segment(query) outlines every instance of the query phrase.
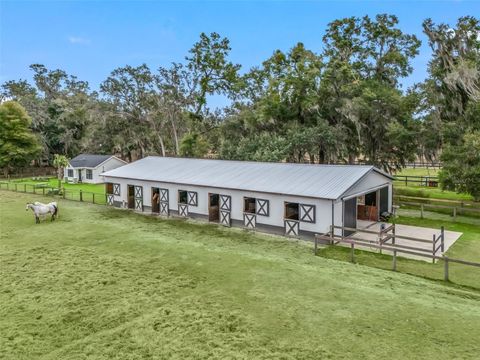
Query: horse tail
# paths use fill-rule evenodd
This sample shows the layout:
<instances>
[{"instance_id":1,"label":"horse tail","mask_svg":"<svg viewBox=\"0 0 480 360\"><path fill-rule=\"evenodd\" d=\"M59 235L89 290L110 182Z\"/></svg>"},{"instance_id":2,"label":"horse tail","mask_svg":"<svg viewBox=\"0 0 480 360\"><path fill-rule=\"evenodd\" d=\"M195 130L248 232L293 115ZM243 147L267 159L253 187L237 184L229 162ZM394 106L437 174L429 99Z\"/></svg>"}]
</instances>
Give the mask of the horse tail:
<instances>
[{"instance_id":1,"label":"horse tail","mask_svg":"<svg viewBox=\"0 0 480 360\"><path fill-rule=\"evenodd\" d=\"M53 208L54 206L54 211L53 216L57 216L58 212L58 208L57 205L52 204Z\"/></svg>"}]
</instances>

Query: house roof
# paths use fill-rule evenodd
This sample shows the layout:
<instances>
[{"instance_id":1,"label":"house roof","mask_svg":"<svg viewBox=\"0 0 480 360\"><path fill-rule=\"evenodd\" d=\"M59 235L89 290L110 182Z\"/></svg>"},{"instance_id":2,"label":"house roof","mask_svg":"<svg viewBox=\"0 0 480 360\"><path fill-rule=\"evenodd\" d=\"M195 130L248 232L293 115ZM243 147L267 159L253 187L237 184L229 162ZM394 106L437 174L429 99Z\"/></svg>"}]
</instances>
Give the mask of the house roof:
<instances>
[{"instance_id":1,"label":"house roof","mask_svg":"<svg viewBox=\"0 0 480 360\"><path fill-rule=\"evenodd\" d=\"M69 161L70 165L75 168L79 167L82 168L84 167L89 168L94 168L96 167L110 158L114 156L112 155L105 155L85 154L80 154Z\"/></svg>"},{"instance_id":2,"label":"house roof","mask_svg":"<svg viewBox=\"0 0 480 360\"><path fill-rule=\"evenodd\" d=\"M367 174L372 171L378 172L387 178L392 179L390 175L384 173L373 166L361 165L329 165L235 161L160 157L148 157L101 174L107 177L133 179L189 185L206 186L210 187L292 195L336 200Z\"/></svg>"}]
</instances>

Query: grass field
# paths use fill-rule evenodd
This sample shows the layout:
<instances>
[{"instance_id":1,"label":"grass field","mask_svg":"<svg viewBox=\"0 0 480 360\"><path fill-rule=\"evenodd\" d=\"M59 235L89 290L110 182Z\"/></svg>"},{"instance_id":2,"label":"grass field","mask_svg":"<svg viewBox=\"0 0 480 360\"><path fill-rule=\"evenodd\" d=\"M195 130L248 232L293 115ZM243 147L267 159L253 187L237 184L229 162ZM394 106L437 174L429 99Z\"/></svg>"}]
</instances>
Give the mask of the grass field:
<instances>
[{"instance_id":1,"label":"grass field","mask_svg":"<svg viewBox=\"0 0 480 360\"><path fill-rule=\"evenodd\" d=\"M436 168L404 168L399 172L394 175L405 176L437 176L440 169Z\"/></svg>"},{"instance_id":2,"label":"grass field","mask_svg":"<svg viewBox=\"0 0 480 360\"><path fill-rule=\"evenodd\" d=\"M255 234L238 229L225 229L217 226L173 219L165 220L78 202L60 201L60 219L35 226L32 214L25 211L25 201L47 199L0 190L0 357L7 359L279 359L406 359L411 358L434 359L476 359L480 350L480 291L416 277L314 256L310 245L278 237Z\"/></svg>"}]
</instances>

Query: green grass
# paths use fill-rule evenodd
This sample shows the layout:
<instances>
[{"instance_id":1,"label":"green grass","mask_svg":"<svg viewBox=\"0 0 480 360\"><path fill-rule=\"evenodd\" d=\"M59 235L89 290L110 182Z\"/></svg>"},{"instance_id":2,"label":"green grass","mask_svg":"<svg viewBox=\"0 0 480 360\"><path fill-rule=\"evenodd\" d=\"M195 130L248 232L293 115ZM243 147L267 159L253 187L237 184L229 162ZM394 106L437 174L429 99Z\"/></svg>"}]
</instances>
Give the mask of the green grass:
<instances>
[{"instance_id":1,"label":"green grass","mask_svg":"<svg viewBox=\"0 0 480 360\"><path fill-rule=\"evenodd\" d=\"M35 225L32 214L25 211L24 205L27 200L43 200L39 197L0 190L0 354L7 359L281 359L386 359L420 358L425 359L476 359L480 350L480 291L393 272L313 256L311 244L211 225L172 219L164 220L99 206L61 200L59 221Z\"/></svg>"},{"instance_id":2,"label":"green grass","mask_svg":"<svg viewBox=\"0 0 480 360\"><path fill-rule=\"evenodd\" d=\"M458 193L451 191L443 190L439 188L419 186L411 185L405 186L404 182L400 181L394 181L394 190L395 194L418 197L425 197L432 198L449 200L466 201L473 201L473 197L471 195L462 193Z\"/></svg>"},{"instance_id":3,"label":"green grass","mask_svg":"<svg viewBox=\"0 0 480 360\"><path fill-rule=\"evenodd\" d=\"M400 171L400 172L396 173L396 175L407 176L437 176L440 169L436 168L405 168Z\"/></svg>"},{"instance_id":4,"label":"green grass","mask_svg":"<svg viewBox=\"0 0 480 360\"><path fill-rule=\"evenodd\" d=\"M71 183L66 183L62 181L62 185L65 189L77 191L81 190L85 192L91 192L105 194L105 184L97 184L79 183L75 184ZM58 179L50 177L48 181L33 181L32 178L27 178L11 181L20 184L32 184L30 185L46 184L47 186L57 188L58 186Z\"/></svg>"}]
</instances>

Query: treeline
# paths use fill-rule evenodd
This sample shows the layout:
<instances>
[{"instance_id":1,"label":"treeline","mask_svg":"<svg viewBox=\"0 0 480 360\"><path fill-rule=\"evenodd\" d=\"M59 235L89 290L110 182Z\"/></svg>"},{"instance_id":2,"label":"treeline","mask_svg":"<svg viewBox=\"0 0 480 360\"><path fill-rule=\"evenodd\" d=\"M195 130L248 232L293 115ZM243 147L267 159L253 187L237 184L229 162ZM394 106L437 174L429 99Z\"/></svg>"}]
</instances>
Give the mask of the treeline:
<instances>
[{"instance_id":1,"label":"treeline","mask_svg":"<svg viewBox=\"0 0 480 360\"><path fill-rule=\"evenodd\" d=\"M6 82L2 86L2 97L20 102L32 119L31 128L41 143L42 152L37 158L52 159L53 153L72 157L81 152L100 153L114 153L131 160L151 154L191 156L199 157L208 155L230 159L324 163L348 163L357 160L376 165L388 171L398 169L419 156L427 160L438 160L441 154L447 163L475 161L475 154L470 154L469 149L480 141L480 21L472 16L461 17L456 24L434 24L429 18L423 22L423 29L432 50L427 80L408 89L402 89L401 81L412 73L412 59L417 56L421 43L416 34L405 33L398 26L398 20L394 15L381 14L374 17L352 17L330 22L320 43L322 51L318 53L308 49L300 42L286 52L277 50L261 64L248 70L230 61L230 41L216 33L202 34L181 63L153 70L146 65L117 68L101 83L99 92L92 91L88 83L60 70L51 70L40 64L32 65L34 84L23 80ZM229 98L229 107L212 110L208 105L210 96L221 95ZM456 187L459 181L445 175L444 180ZM475 172L467 175L478 182ZM465 155L460 161L457 154Z\"/></svg>"}]
</instances>

